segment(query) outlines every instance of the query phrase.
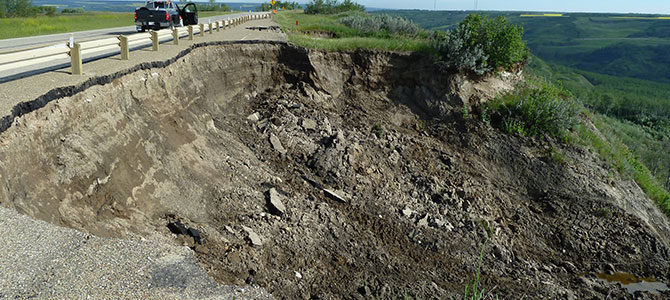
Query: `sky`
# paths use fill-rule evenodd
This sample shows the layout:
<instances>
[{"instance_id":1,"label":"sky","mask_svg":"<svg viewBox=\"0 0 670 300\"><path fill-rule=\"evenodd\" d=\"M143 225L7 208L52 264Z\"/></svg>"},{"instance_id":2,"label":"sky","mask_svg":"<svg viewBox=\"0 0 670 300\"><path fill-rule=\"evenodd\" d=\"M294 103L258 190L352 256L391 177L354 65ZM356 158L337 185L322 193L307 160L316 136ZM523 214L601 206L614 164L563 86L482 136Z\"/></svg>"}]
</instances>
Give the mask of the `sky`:
<instances>
[{"instance_id":1,"label":"sky","mask_svg":"<svg viewBox=\"0 0 670 300\"><path fill-rule=\"evenodd\" d=\"M499 10L532 11L571 12L606 12L629 13L645 13L670 14L670 0L441 0L437 0L437 9L442 10L471 10L475 8L475 1L479 10ZM408 9L434 9L435 0L356 0L357 2L366 6L366 7ZM305 3L310 1L303 0L298 2Z\"/></svg>"}]
</instances>

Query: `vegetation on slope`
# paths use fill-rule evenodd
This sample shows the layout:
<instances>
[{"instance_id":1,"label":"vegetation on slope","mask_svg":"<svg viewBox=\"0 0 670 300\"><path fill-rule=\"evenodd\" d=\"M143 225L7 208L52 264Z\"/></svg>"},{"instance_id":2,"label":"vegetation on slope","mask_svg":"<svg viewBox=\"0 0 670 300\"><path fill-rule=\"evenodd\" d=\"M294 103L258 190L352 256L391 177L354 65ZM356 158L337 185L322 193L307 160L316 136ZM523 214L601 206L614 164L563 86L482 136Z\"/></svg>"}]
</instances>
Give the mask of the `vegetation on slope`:
<instances>
[{"instance_id":1,"label":"vegetation on slope","mask_svg":"<svg viewBox=\"0 0 670 300\"><path fill-rule=\"evenodd\" d=\"M500 17L493 19L477 14L470 14L457 27L447 32L442 39L437 33L435 44L438 54L450 67L471 72L482 75L493 70L508 69L515 64L526 61L530 53L522 39L523 27L510 25L504 17Z\"/></svg>"},{"instance_id":2,"label":"vegetation on slope","mask_svg":"<svg viewBox=\"0 0 670 300\"><path fill-rule=\"evenodd\" d=\"M585 107L593 111L594 118L600 120L601 127L609 128L611 141L627 146L631 154L644 165L660 187L666 190L670 189L670 158L668 154L670 147L670 84L666 84L637 79L609 76L545 63L539 59L533 59L528 71L558 84L571 91L575 96L581 100Z\"/></svg>"},{"instance_id":3,"label":"vegetation on slope","mask_svg":"<svg viewBox=\"0 0 670 300\"><path fill-rule=\"evenodd\" d=\"M288 33L290 41L303 46L331 50L347 50L359 48L370 48L388 50L421 51L432 53L437 56L451 68L479 75L510 68L525 61L528 57L528 50L522 39L523 28L511 25L503 18L490 19L481 15L471 15L457 28L445 34L420 29L416 24L404 18L385 15L371 15L354 9L345 13L313 15L294 11L288 12L281 12L274 18Z\"/></svg>"},{"instance_id":4,"label":"vegetation on slope","mask_svg":"<svg viewBox=\"0 0 670 300\"><path fill-rule=\"evenodd\" d=\"M565 137L577 124L577 104L568 91L548 83L529 79L528 81L520 86L514 91L486 104L482 111L486 113L481 117L485 121L507 132L528 136L538 136L544 134L561 138Z\"/></svg>"},{"instance_id":5,"label":"vegetation on slope","mask_svg":"<svg viewBox=\"0 0 670 300\"><path fill-rule=\"evenodd\" d=\"M531 18L521 17L521 12L484 12L492 17L504 16L510 23L524 26L524 38L533 54L549 62L615 76L631 77L666 83L670 83L670 19L646 18L622 18L626 15L590 13L571 13L555 18L535 17ZM416 23L425 29L446 31L455 28L470 13L466 11L437 11L395 10L375 12L372 14L387 14L406 18Z\"/></svg>"},{"instance_id":6,"label":"vegetation on slope","mask_svg":"<svg viewBox=\"0 0 670 300\"><path fill-rule=\"evenodd\" d=\"M531 61L528 78L535 78L515 91L481 108L480 115L484 121L507 132L529 136L553 136L564 141L576 141L597 152L612 168L628 178L633 179L670 215L670 156L667 151L670 147L670 84L664 83L670 77L664 71L670 64L664 63L670 55L663 55L670 43L663 34L667 20L655 19L624 19L608 14L572 14L559 18L522 18L517 12L492 12L492 16L505 16L513 24L523 24L526 31L522 34L533 52L552 61L586 69L582 70L555 64L548 64L536 57ZM449 30L446 36L465 31L460 28L473 17L464 12L389 11L380 13L404 17L417 22L427 29ZM489 39L477 41L467 52L471 55L460 55L459 69L468 69L478 74L490 67L482 50ZM450 37L451 52L458 53L458 49L466 49L468 44ZM601 74L587 70L644 78L651 77L652 81ZM619 57L616 63L601 61L611 60L614 53ZM457 36L473 39L471 33L462 33ZM600 133L592 132L590 123L594 124ZM573 118L578 111L586 119Z\"/></svg>"}]
</instances>

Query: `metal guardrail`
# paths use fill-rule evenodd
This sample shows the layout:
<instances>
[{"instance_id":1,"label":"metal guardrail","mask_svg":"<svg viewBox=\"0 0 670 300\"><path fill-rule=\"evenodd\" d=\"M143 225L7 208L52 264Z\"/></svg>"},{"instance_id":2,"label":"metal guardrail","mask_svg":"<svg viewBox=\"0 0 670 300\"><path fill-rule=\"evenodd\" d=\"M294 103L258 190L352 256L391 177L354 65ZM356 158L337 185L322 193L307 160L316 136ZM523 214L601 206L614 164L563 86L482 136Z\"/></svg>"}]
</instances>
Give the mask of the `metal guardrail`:
<instances>
[{"instance_id":1,"label":"metal guardrail","mask_svg":"<svg viewBox=\"0 0 670 300\"><path fill-rule=\"evenodd\" d=\"M122 60L128 60L130 51L151 45L153 51L159 51L159 44L172 40L174 44L178 44L180 38L185 37L192 41L195 35L204 36L205 31L211 34L215 31L236 26L251 20L270 18L271 13L261 13L215 21L197 26L191 25L184 27L139 33L126 36L122 35L115 37L98 39L76 43L71 37L70 41L29 50L0 54L0 73L33 66L40 66L46 63L61 61L70 59L71 74L80 76L83 72L82 59L106 53L120 51Z\"/></svg>"}]
</instances>

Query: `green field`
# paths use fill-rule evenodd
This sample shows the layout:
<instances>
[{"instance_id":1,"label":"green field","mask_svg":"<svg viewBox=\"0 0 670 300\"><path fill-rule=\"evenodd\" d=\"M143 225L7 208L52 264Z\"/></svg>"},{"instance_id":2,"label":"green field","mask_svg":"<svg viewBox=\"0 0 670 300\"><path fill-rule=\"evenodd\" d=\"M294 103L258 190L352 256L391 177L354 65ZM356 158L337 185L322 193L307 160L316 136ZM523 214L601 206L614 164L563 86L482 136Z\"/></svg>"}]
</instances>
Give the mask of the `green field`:
<instances>
[{"instance_id":1,"label":"green field","mask_svg":"<svg viewBox=\"0 0 670 300\"><path fill-rule=\"evenodd\" d=\"M100 29L134 25L134 20L133 13L95 12L70 15L42 16L23 18L4 18L0 19L0 39L5 39L42 35ZM204 20L208 17L233 13L234 12L222 12L208 11L199 13L200 20Z\"/></svg>"},{"instance_id":2,"label":"green field","mask_svg":"<svg viewBox=\"0 0 670 300\"><path fill-rule=\"evenodd\" d=\"M328 50L348 50L361 48L387 50L400 51L430 51L430 41L424 37L413 38L399 37L393 37L381 33L377 34L365 34L344 25L338 22L340 18L358 13L346 13L331 15L308 15L301 12L303 11L280 11L273 19L280 24L287 33L290 41L296 44L307 47ZM296 21L300 24L296 27Z\"/></svg>"}]
</instances>

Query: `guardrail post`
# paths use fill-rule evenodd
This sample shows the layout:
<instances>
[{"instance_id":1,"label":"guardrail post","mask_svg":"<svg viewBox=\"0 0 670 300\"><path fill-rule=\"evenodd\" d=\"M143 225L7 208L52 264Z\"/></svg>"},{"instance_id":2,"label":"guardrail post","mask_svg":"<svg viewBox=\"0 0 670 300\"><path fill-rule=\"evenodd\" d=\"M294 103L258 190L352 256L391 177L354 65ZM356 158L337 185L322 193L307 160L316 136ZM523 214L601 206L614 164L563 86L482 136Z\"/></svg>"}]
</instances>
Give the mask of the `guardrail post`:
<instances>
[{"instance_id":1,"label":"guardrail post","mask_svg":"<svg viewBox=\"0 0 670 300\"><path fill-rule=\"evenodd\" d=\"M122 35L119 36L120 44L119 42L120 50L121 60L128 60L129 58L129 50L128 39L126 36Z\"/></svg>"},{"instance_id":2,"label":"guardrail post","mask_svg":"<svg viewBox=\"0 0 670 300\"><path fill-rule=\"evenodd\" d=\"M189 40L193 40L194 39L193 26L191 25L188 26Z\"/></svg>"},{"instance_id":3,"label":"guardrail post","mask_svg":"<svg viewBox=\"0 0 670 300\"><path fill-rule=\"evenodd\" d=\"M220 30L220 22L218 21L215 22L216 27L216 31L219 32Z\"/></svg>"},{"instance_id":4,"label":"guardrail post","mask_svg":"<svg viewBox=\"0 0 670 300\"><path fill-rule=\"evenodd\" d=\"M74 43L74 45L70 48L71 64L71 74L74 75L81 75L83 74L82 67L81 46L79 43Z\"/></svg>"},{"instance_id":5,"label":"guardrail post","mask_svg":"<svg viewBox=\"0 0 670 300\"><path fill-rule=\"evenodd\" d=\"M199 36L200 35L202 37L204 37L204 24L199 24L200 30Z\"/></svg>"},{"instance_id":6,"label":"guardrail post","mask_svg":"<svg viewBox=\"0 0 670 300\"><path fill-rule=\"evenodd\" d=\"M209 34L213 34L213 25L210 21L208 24L209 28Z\"/></svg>"},{"instance_id":7,"label":"guardrail post","mask_svg":"<svg viewBox=\"0 0 670 300\"><path fill-rule=\"evenodd\" d=\"M158 32L156 31L151 31L150 34L151 32L152 47L152 51L159 51L159 45Z\"/></svg>"},{"instance_id":8,"label":"guardrail post","mask_svg":"<svg viewBox=\"0 0 670 300\"><path fill-rule=\"evenodd\" d=\"M178 29L174 28L172 31L173 39L173 44L175 45L179 45L179 33Z\"/></svg>"}]
</instances>

